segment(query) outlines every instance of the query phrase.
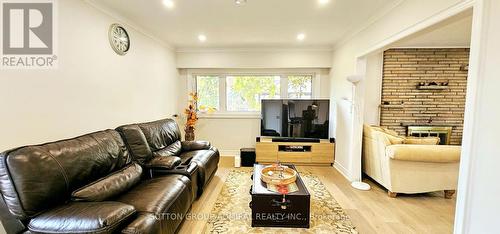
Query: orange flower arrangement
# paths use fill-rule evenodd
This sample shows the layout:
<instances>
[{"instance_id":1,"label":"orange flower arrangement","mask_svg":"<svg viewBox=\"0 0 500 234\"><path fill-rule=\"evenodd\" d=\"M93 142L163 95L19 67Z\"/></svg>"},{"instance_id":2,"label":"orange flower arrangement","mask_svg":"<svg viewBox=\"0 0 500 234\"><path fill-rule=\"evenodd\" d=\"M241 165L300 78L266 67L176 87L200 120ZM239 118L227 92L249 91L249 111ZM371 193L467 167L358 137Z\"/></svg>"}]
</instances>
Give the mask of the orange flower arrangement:
<instances>
[{"instance_id":1,"label":"orange flower arrangement","mask_svg":"<svg viewBox=\"0 0 500 234\"><path fill-rule=\"evenodd\" d=\"M199 98L197 93L195 92L189 94L190 98L188 102L188 106L184 111L186 117L185 136L185 140L188 141L193 141L195 137L194 130L198 120L198 112L207 113L212 113L215 109L216 108L207 107L203 105L202 105L198 107L198 102Z\"/></svg>"}]
</instances>

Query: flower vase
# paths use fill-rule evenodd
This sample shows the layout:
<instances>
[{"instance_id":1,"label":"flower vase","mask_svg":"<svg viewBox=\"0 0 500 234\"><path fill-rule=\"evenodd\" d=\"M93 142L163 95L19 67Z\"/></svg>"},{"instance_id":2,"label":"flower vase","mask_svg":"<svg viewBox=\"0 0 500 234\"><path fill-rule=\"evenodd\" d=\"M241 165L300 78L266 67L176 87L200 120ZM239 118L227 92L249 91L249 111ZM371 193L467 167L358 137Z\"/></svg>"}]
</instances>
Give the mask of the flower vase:
<instances>
[{"instance_id":1,"label":"flower vase","mask_svg":"<svg viewBox=\"0 0 500 234\"><path fill-rule=\"evenodd\" d=\"M195 138L194 127L186 127L185 130L185 141L194 141Z\"/></svg>"}]
</instances>

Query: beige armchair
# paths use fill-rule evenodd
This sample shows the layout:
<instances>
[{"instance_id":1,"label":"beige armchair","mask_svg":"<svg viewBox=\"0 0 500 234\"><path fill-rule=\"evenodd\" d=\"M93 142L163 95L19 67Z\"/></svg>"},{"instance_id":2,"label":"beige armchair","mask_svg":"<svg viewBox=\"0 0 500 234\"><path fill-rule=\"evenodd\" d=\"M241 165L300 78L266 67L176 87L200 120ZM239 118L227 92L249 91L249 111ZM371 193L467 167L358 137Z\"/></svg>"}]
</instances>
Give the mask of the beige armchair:
<instances>
[{"instance_id":1,"label":"beige armchair","mask_svg":"<svg viewBox=\"0 0 500 234\"><path fill-rule=\"evenodd\" d=\"M409 194L420 193L445 190L445 198L451 198L455 192L457 185L461 146L437 145L440 138L408 138L398 136L396 132L379 127L365 125L363 133L363 172L383 186L388 190L388 195L392 197L396 197L397 193L404 193Z\"/></svg>"}]
</instances>

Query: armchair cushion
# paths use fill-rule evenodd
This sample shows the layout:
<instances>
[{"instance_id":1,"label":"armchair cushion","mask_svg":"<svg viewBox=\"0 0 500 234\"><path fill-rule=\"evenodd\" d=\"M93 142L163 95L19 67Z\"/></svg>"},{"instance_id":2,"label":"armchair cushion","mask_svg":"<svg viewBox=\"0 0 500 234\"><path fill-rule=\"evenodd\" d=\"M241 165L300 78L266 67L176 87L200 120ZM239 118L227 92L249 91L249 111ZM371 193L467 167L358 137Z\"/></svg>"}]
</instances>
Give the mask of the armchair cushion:
<instances>
[{"instance_id":1,"label":"armchair cushion","mask_svg":"<svg viewBox=\"0 0 500 234\"><path fill-rule=\"evenodd\" d=\"M460 161L461 146L437 145L391 145L386 147L386 155L394 160L425 162L445 163L458 162Z\"/></svg>"},{"instance_id":2,"label":"armchair cushion","mask_svg":"<svg viewBox=\"0 0 500 234\"><path fill-rule=\"evenodd\" d=\"M405 140L405 138L391 135L389 134L384 134L385 137L389 140L391 145L402 144L404 144Z\"/></svg>"},{"instance_id":3,"label":"armchair cushion","mask_svg":"<svg viewBox=\"0 0 500 234\"><path fill-rule=\"evenodd\" d=\"M181 159L179 157L175 156L159 156L154 158L145 164L146 167L153 168L172 169L179 165L181 163Z\"/></svg>"},{"instance_id":4,"label":"armchair cushion","mask_svg":"<svg viewBox=\"0 0 500 234\"><path fill-rule=\"evenodd\" d=\"M135 210L133 206L118 202L113 202L73 202L48 211L41 214L32 219L28 226L29 230L36 233L111 233L121 226L124 222L134 214Z\"/></svg>"},{"instance_id":5,"label":"armchair cushion","mask_svg":"<svg viewBox=\"0 0 500 234\"><path fill-rule=\"evenodd\" d=\"M94 202L103 201L109 198L120 194L126 191L139 182L141 178L142 172L142 167L135 163L133 163L124 168L111 174L88 185L77 190L72 193L72 200L77 201L92 201Z\"/></svg>"},{"instance_id":6,"label":"armchair cushion","mask_svg":"<svg viewBox=\"0 0 500 234\"><path fill-rule=\"evenodd\" d=\"M207 141L183 141L181 142L182 146L182 151L186 151L203 150L208 150L211 148L211 144Z\"/></svg>"},{"instance_id":7,"label":"armchair cushion","mask_svg":"<svg viewBox=\"0 0 500 234\"><path fill-rule=\"evenodd\" d=\"M440 138L436 137L407 137L404 142L404 144L408 144L425 145L436 145L440 142Z\"/></svg>"}]
</instances>

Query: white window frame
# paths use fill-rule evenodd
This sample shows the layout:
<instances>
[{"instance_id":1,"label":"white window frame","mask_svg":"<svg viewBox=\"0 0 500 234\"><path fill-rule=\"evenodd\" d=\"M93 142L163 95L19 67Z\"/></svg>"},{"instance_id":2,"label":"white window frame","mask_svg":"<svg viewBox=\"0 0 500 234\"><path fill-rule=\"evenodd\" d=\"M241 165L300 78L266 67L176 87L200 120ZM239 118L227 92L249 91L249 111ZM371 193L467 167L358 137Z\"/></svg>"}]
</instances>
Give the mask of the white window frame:
<instances>
[{"instance_id":1,"label":"white window frame","mask_svg":"<svg viewBox=\"0 0 500 234\"><path fill-rule=\"evenodd\" d=\"M288 76L293 75L308 75L312 76L312 98L318 98L320 89L320 69L188 69L187 71L188 87L187 94L197 91L196 82L196 76L219 76L219 110L211 114L199 113L198 118L235 118L248 119L246 118L256 119L261 118L260 111L227 111L227 101L226 76L249 75L261 75L280 76L280 98L288 98Z\"/></svg>"}]
</instances>

